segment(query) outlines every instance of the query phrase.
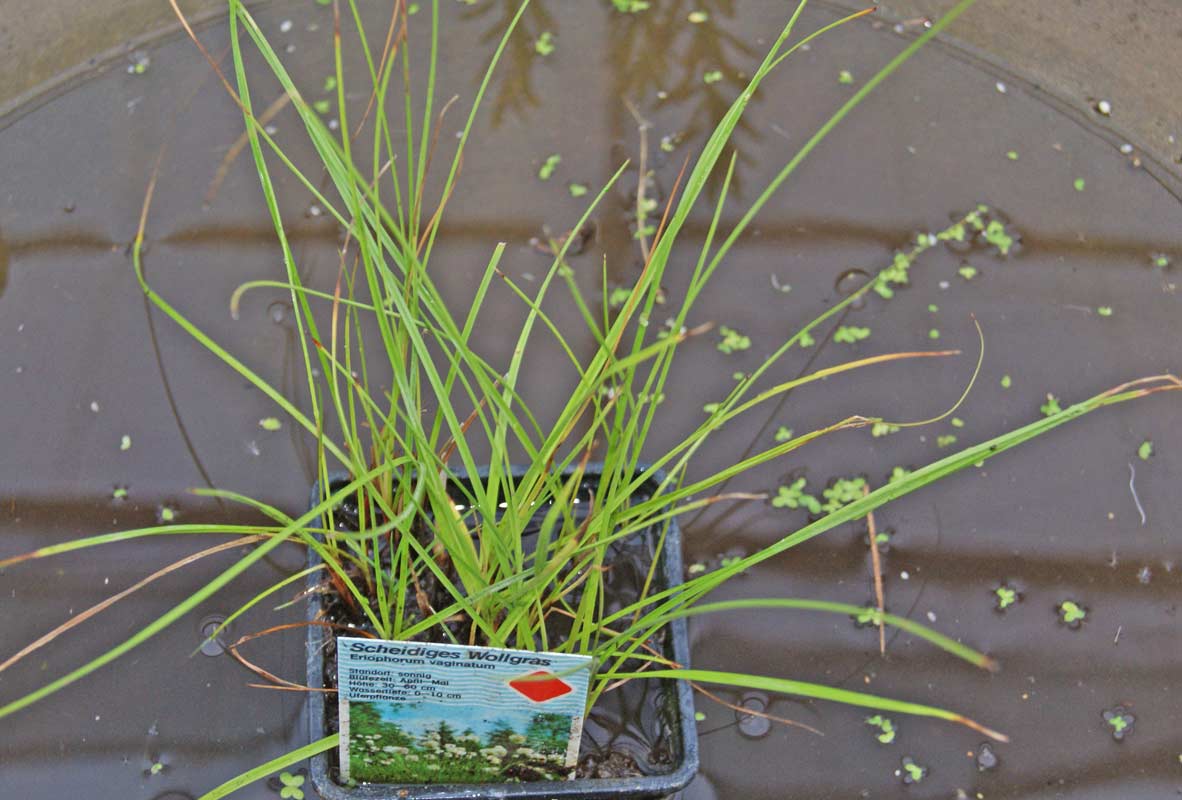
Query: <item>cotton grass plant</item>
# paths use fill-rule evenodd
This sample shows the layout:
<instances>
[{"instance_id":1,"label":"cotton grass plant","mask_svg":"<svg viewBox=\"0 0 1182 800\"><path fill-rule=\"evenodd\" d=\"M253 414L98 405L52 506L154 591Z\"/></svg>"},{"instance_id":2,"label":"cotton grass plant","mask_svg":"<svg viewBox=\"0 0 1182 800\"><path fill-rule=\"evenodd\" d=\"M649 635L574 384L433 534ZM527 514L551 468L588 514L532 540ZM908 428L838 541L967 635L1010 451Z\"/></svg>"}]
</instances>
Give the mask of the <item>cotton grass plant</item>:
<instances>
[{"instance_id":1,"label":"cotton grass plant","mask_svg":"<svg viewBox=\"0 0 1182 800\"><path fill-rule=\"evenodd\" d=\"M587 296L566 260L573 240L555 241L549 269L526 289L498 270L506 244L496 244L464 309L446 301L429 268L461 173L463 154L496 65L529 1L523 2L500 40L466 117L455 151L446 161L436 77L441 37L439 0L413 19L398 1L380 51L371 50L354 0L333 3L337 132L329 129L300 91L254 19L239 0L229 0L233 71L211 64L242 111L249 145L286 268L283 280L246 283L233 298L262 285L290 292L308 392L303 410L188 320L144 281L141 249L154 183L149 186L134 249L134 266L146 296L167 316L270 399L316 443L320 501L298 517L230 491L196 491L248 505L272 521L262 525L175 524L83 538L0 561L1 565L157 535L223 534L233 547L251 543L252 550L178 605L88 663L0 707L5 718L112 662L189 613L278 547L294 542L315 551L321 562L262 591L237 613L269 598L293 594L309 573L317 573L373 636L592 654L597 665L588 704L622 679L674 679L770 691L958 722L999 740L1004 736L952 711L775 676L696 670L671 662L650 645L673 620L700 614L761 608L857 615L863 607L797 598L709 602L710 593L741 572L961 469L974 465L1092 411L1182 385L1171 375L1132 381L1006 434L936 461L834 509L771 545L671 589L658 587L654 562L640 599L610 613L604 609L604 560L612 543L653 530L659 547L670 519L712 504L751 496L722 493L726 481L836 433L884 422L873 416L853 416L775 444L711 474L691 478L690 467L729 422L807 384L879 363L950 355L948 351L885 354L830 367L757 391L753 388L788 352L869 291L889 292L900 276L889 268L787 339L679 442L661 454L645 449L653 429L664 424L661 402L675 358L685 343L709 328L695 317L695 305L755 216L820 141L901 64L971 4L963 1L874 75L791 157L732 228L723 230L722 211L736 166L727 142L759 85L797 48L858 14L789 43L805 2L799 4L748 83L682 174L652 238L642 272L618 310L609 311L605 296ZM306 285L296 266L272 175L287 169L343 231L338 276L331 290ZM321 192L316 176L300 170L258 120L244 48L256 49L298 113L331 189ZM535 340L548 335L570 362L562 409L551 419L538 418L524 400L523 369ZM508 363L489 363L472 339L497 284L510 288L526 310ZM688 217L713 175L721 188L683 293L657 307ZM897 627L979 667L994 668L992 659L917 623L872 608L873 622ZM338 744L334 733L243 775L204 796L214 798ZM576 306L584 327L564 331L545 310L555 296ZM408 48L429 50L425 93L414 97ZM342 49L360 46L368 72L360 78L342 72ZM627 169L623 163L571 229L579 231ZM591 461L601 465L588 502L574 504ZM360 32L356 43L342 43L341 15L351 14ZM75 624L71 621L0 665L1 670ZM356 504L355 531L337 524L342 503ZM346 102L346 86L369 97L363 110ZM428 175L442 169L442 189L429 198ZM574 339L595 341L590 355L577 355ZM672 315L668 326L647 323L659 313ZM86 619L121 597L117 596L82 615Z\"/></svg>"}]
</instances>

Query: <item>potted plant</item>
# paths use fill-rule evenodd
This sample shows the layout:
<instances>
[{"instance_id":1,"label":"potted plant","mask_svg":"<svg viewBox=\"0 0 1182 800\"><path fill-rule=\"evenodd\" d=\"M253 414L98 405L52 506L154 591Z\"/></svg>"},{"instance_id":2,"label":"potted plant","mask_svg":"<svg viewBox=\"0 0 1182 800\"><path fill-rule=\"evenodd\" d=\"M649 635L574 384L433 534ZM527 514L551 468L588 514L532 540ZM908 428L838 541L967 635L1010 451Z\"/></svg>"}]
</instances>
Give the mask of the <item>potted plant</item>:
<instances>
[{"instance_id":1,"label":"potted plant","mask_svg":"<svg viewBox=\"0 0 1182 800\"><path fill-rule=\"evenodd\" d=\"M978 666L992 667L991 659L915 623L872 609L795 599L706 603L709 593L747 569L910 492L1097 409L1182 385L1172 376L1133 381L904 475L882 487L831 499L812 522L772 545L681 582L675 523L678 513L751 497L720 490L730 477L781 458L829 434L888 422L858 415L783 441L711 475L694 473L694 455L713 444L727 422L798 387L875 364L949 355L948 351L884 354L767 385L780 358L843 309L872 291L889 296L924 250L943 240L985 239L1004 254L1008 233L987 208L975 207L940 234L925 238L850 296L789 337L755 371L738 376L733 392L709 406L704 420L681 441L655 456L644 447L659 420L671 364L682 344L715 332L694 317L695 304L757 212L825 135L902 62L972 2L963 2L866 83L789 161L734 227L724 233L719 224L735 164L724 157L727 143L753 94L785 57L833 25L789 44L799 7L682 178L651 232L642 274L612 308L601 276L576 274L567 257L612 182L601 188L568 234L545 243L554 257L545 275L528 292L498 270L505 245L494 246L464 309L448 301L428 266L462 163L462 155L492 71L527 3L509 24L470 110L449 168L433 191L427 177L441 147L433 83L438 14L431 14L431 68L425 100L387 105L387 92L413 25L406 5L396 2L383 50L367 54L370 84L360 108L346 98L338 6L334 89L340 132L334 132L301 94L246 8L229 0L234 69L225 86L243 110L250 147L286 265L285 280L243 285L282 285L292 294L308 389L307 412L214 342L150 287L143 277L141 248L153 187L149 188L134 249L135 267L147 298L191 335L270 398L316 442L318 481L309 510L296 516L229 492L205 492L249 505L273 519L271 526L195 526L245 539L254 549L177 607L78 669L0 707L6 717L121 656L188 612L286 541L308 547L309 565L251 603L308 579L318 594L311 607L308 687L315 691L325 674L323 646L343 628L389 640L475 645L593 656L589 706L625 681L676 681L683 766L669 770L681 782L693 773L693 724L685 695L690 681L775 691L954 721L1001 740L1005 737L952 711L779 677L694 670L676 633L693 614L762 607L867 615L876 625L894 624ZM343 232L337 281L329 288L305 285L291 251L270 171L280 166L290 170ZM297 111L333 190L328 194L279 147L254 109L243 46L255 47ZM521 367L539 335L548 335L571 368L559 414L543 420L532 414ZM516 295L524 311L509 362L490 364L478 344L494 284ZM712 223L692 270L677 275L671 257L688 215L712 177L722 177ZM328 717L322 697L312 697L313 742L207 793L210 800L292 764L335 750L341 737L317 721ZM609 596L613 549L637 539L652 549L633 596ZM580 354L546 311L560 287L582 314L595 347ZM485 787L490 794L593 797L623 788L607 780L594 788L554 781ZM188 532L188 526L163 525L44 549L36 557L94 545ZM359 787L357 796L446 796L447 787ZM313 773L323 794L353 790L336 784L326 760L318 760ZM741 332L719 328L719 346L746 348ZM389 116L405 108L407 140L398 142ZM807 502L790 492L783 502Z\"/></svg>"}]
</instances>

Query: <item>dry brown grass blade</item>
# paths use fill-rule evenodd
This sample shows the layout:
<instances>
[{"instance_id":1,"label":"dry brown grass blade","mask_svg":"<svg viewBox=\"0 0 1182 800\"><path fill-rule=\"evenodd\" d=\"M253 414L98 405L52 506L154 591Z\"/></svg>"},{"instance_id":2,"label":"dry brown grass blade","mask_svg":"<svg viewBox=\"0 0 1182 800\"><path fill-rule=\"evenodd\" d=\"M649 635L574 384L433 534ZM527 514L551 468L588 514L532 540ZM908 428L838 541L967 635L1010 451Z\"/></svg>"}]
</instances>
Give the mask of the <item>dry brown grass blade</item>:
<instances>
[{"instance_id":1,"label":"dry brown grass blade","mask_svg":"<svg viewBox=\"0 0 1182 800\"><path fill-rule=\"evenodd\" d=\"M247 684L256 688L280 688L297 691L335 693L337 689L311 687L286 680L277 676L245 658L238 650L244 644L264 636L297 628L313 626L323 627L333 630L346 631L348 635L366 638L378 638L373 634L364 630L344 625L317 620L312 620L278 625L249 634L244 635L226 648L227 652L247 669L266 680L271 681L271 685Z\"/></svg>"},{"instance_id":2,"label":"dry brown grass blade","mask_svg":"<svg viewBox=\"0 0 1182 800\"><path fill-rule=\"evenodd\" d=\"M873 510L867 514L869 542L872 564L876 603L878 614L877 624L879 635L880 654L885 656L885 623L884 619L885 603L881 561L877 541L877 531ZM862 495L867 496L870 492L869 485L864 485Z\"/></svg>"},{"instance_id":3,"label":"dry brown grass blade","mask_svg":"<svg viewBox=\"0 0 1182 800\"><path fill-rule=\"evenodd\" d=\"M400 45L406 41L408 25L408 17L405 13L405 5L403 0L395 0L393 4L391 20L387 30L387 35L376 73L379 78L384 72L389 59L394 58ZM378 92L378 85L376 82L365 110L361 119L351 135L354 140L359 135L375 105ZM400 19L402 23L396 34L395 30Z\"/></svg>"},{"instance_id":4,"label":"dry brown grass blade","mask_svg":"<svg viewBox=\"0 0 1182 800\"><path fill-rule=\"evenodd\" d=\"M797 721L748 708L732 703L707 690L699 683L690 681L691 688L715 702L738 713L762 718L785 725L802 729L819 736L825 736L824 732L806 724Z\"/></svg>"},{"instance_id":5,"label":"dry brown grass blade","mask_svg":"<svg viewBox=\"0 0 1182 800\"><path fill-rule=\"evenodd\" d=\"M444 210L458 184L463 164L463 151L457 154L455 178L450 184L432 216L425 227L416 248L416 256L421 254L434 229L438 226ZM433 130L431 143L428 150L427 162L424 168L424 175L429 169L437 146L439 134L445 114L458 99L458 96L453 96L445 104L437 116L436 124ZM426 182L422 181L419 186L416 195L414 212L416 216L422 204L422 194Z\"/></svg>"},{"instance_id":6,"label":"dry brown grass blade","mask_svg":"<svg viewBox=\"0 0 1182 800\"><path fill-rule=\"evenodd\" d=\"M34 641L0 664L0 673L73 628L85 622L99 613L162 577L208 556L266 539L266 535L253 535L243 537L208 548L181 559L149 575L126 589L111 596L81 612Z\"/></svg>"}]
</instances>

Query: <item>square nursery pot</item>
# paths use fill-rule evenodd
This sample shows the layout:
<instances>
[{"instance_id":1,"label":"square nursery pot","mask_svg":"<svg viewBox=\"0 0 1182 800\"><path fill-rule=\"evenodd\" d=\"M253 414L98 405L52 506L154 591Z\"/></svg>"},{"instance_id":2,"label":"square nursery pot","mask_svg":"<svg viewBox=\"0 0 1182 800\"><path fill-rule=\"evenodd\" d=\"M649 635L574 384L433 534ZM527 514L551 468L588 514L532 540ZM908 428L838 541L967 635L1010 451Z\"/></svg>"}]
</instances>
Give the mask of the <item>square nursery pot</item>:
<instances>
[{"instance_id":1,"label":"square nursery pot","mask_svg":"<svg viewBox=\"0 0 1182 800\"><path fill-rule=\"evenodd\" d=\"M634 681L616 691L623 692L638 684L647 684L641 701L648 712L640 715L647 741L660 743L659 767L633 777L578 778L566 781L466 784L383 784L361 783L351 786L339 782L336 749L312 757L310 773L317 792L328 800L392 800L406 798L429 798L436 800L486 798L564 798L584 800L607 800L611 798L665 798L687 786L699 767L699 751L691 687L685 680ZM330 673L335 673L335 637L325 627L307 626L307 686L323 689ZM681 532L675 519L670 523L661 556L654 591L682 584ZM309 735L312 742L331 733L330 722L335 727L337 698L334 693L314 692L309 695ZM644 570L652 563L656 531L648 530L612 546L608 554ZM689 665L689 647L686 621L680 618L669 625L660 645L671 659L683 665ZM324 606L320 592L309 592L307 620L317 620ZM601 471L598 465L587 466L584 484L595 485ZM346 473L330 475L330 485L342 485L350 479ZM312 507L320 502L319 483L311 491ZM321 563L318 554L309 549L308 566ZM309 589L318 586L320 577L309 575ZM595 728L594 713L588 716L586 729ZM513 477L520 477L525 470L515 468Z\"/></svg>"}]
</instances>

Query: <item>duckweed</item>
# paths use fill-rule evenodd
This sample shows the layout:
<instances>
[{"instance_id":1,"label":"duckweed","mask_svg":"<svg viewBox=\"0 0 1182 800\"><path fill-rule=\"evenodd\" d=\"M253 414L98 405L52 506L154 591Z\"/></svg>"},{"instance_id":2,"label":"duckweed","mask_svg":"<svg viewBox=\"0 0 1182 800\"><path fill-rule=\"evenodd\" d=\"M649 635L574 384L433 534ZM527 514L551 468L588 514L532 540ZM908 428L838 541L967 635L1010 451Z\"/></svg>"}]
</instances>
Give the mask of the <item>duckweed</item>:
<instances>
[{"instance_id":1,"label":"duckweed","mask_svg":"<svg viewBox=\"0 0 1182 800\"><path fill-rule=\"evenodd\" d=\"M738 351L746 350L750 348L751 342L750 338L727 326L723 326L719 328L720 340L715 347L721 352L728 355Z\"/></svg>"},{"instance_id":2,"label":"duckweed","mask_svg":"<svg viewBox=\"0 0 1182 800\"><path fill-rule=\"evenodd\" d=\"M871 332L868 327L846 326L843 325L837 328L833 336L834 341L840 343L855 343L869 337Z\"/></svg>"},{"instance_id":3,"label":"duckweed","mask_svg":"<svg viewBox=\"0 0 1182 800\"><path fill-rule=\"evenodd\" d=\"M890 744L895 741L897 734L897 730L892 720L880 714L865 718L865 723L870 726L878 729L879 732L875 734L876 739L883 744Z\"/></svg>"},{"instance_id":4,"label":"duckweed","mask_svg":"<svg viewBox=\"0 0 1182 800\"><path fill-rule=\"evenodd\" d=\"M539 169L538 176L541 180L549 180L562 160L560 154L551 154L545 160Z\"/></svg>"},{"instance_id":5,"label":"duckweed","mask_svg":"<svg viewBox=\"0 0 1182 800\"><path fill-rule=\"evenodd\" d=\"M800 477L789 486L779 486L777 492L777 496L771 500L773 507L780 508L796 509L803 508L814 514L819 514L822 509L821 503L812 495L805 492L806 478Z\"/></svg>"}]
</instances>

